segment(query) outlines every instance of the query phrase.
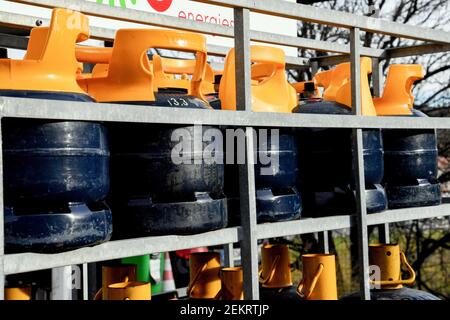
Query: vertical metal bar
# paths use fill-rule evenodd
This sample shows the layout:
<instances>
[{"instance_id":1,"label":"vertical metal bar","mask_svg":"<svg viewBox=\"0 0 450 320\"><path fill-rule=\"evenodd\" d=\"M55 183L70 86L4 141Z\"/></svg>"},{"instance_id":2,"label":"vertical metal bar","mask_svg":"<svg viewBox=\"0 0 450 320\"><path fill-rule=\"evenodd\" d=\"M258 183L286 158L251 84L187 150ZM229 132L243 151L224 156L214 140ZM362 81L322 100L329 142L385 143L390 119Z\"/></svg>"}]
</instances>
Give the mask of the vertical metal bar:
<instances>
[{"instance_id":1,"label":"vertical metal bar","mask_svg":"<svg viewBox=\"0 0 450 320\"><path fill-rule=\"evenodd\" d=\"M312 61L311 64L311 75L314 77L317 73L319 69L319 65L318 61Z\"/></svg>"},{"instance_id":2,"label":"vertical metal bar","mask_svg":"<svg viewBox=\"0 0 450 320\"><path fill-rule=\"evenodd\" d=\"M378 226L379 238L380 243L382 243L386 244L390 243L390 232L389 223L385 223Z\"/></svg>"},{"instance_id":3,"label":"vertical metal bar","mask_svg":"<svg viewBox=\"0 0 450 320\"><path fill-rule=\"evenodd\" d=\"M227 267L233 267L234 265L234 252L233 245L231 242L230 244L226 244L223 246L224 250L224 266Z\"/></svg>"},{"instance_id":4,"label":"vertical metal bar","mask_svg":"<svg viewBox=\"0 0 450 320\"><path fill-rule=\"evenodd\" d=\"M362 115L361 106L361 96L360 92L361 88L361 70L360 35L360 28L352 28L350 31L351 63L351 78L352 100L352 110L354 115Z\"/></svg>"},{"instance_id":5,"label":"vertical metal bar","mask_svg":"<svg viewBox=\"0 0 450 320\"><path fill-rule=\"evenodd\" d=\"M239 165L240 197L241 227L242 225L240 242L241 248L241 257L244 275L244 298L247 300L259 300L258 256L258 250L256 234L257 225L256 210L255 185L254 159L253 144L255 139L253 129L247 126L246 131L246 165Z\"/></svg>"},{"instance_id":6,"label":"vertical metal bar","mask_svg":"<svg viewBox=\"0 0 450 320\"><path fill-rule=\"evenodd\" d=\"M88 275L88 265L86 262L82 267L83 287L83 300L89 300Z\"/></svg>"},{"instance_id":7,"label":"vertical metal bar","mask_svg":"<svg viewBox=\"0 0 450 320\"><path fill-rule=\"evenodd\" d=\"M101 278L97 273L97 266L101 263L89 263L88 266L88 289L89 295L90 297L94 297L97 292L98 288L101 287Z\"/></svg>"},{"instance_id":8,"label":"vertical metal bar","mask_svg":"<svg viewBox=\"0 0 450 320\"><path fill-rule=\"evenodd\" d=\"M254 159L254 153L253 149L255 138L253 130L250 126L245 129L246 135L246 161L245 165L239 165L240 197L240 202L241 222L242 230L240 242L241 248L241 255L244 277L244 298L248 300L259 300L258 261L258 251L256 236L256 229L257 225L256 214ZM248 9L240 8L235 8L234 12L235 28L234 26L235 44L236 88L236 98L237 110L247 112L251 112L252 105L251 96L251 83L250 76L251 72L250 37L250 13Z\"/></svg>"},{"instance_id":9,"label":"vertical metal bar","mask_svg":"<svg viewBox=\"0 0 450 320\"><path fill-rule=\"evenodd\" d=\"M54 268L52 270L52 283L51 300L72 300L72 266L64 266L66 267Z\"/></svg>"},{"instance_id":10,"label":"vertical metal bar","mask_svg":"<svg viewBox=\"0 0 450 320\"><path fill-rule=\"evenodd\" d=\"M372 61L372 71L373 91L373 96L376 97L381 97L382 91L382 73L381 66L380 62L378 58L373 58Z\"/></svg>"},{"instance_id":11,"label":"vertical metal bar","mask_svg":"<svg viewBox=\"0 0 450 320\"><path fill-rule=\"evenodd\" d=\"M368 250L368 236L366 216L367 214L365 194L364 160L363 155L363 136L362 129L358 128L352 130L353 159L356 172L355 176L356 198L356 207L357 211L356 216L356 225L358 236L358 267L360 275L360 286L361 298L365 300L370 300ZM353 28L350 30L351 58L351 68L352 106L353 114L357 115L361 115L361 99L360 50L360 32L359 28Z\"/></svg>"},{"instance_id":12,"label":"vertical metal bar","mask_svg":"<svg viewBox=\"0 0 450 320\"><path fill-rule=\"evenodd\" d=\"M382 80L383 76L381 64L379 59L373 57L372 62L372 69L373 91L373 97L382 97ZM387 224L382 224L378 226L379 239L380 243L389 243L390 241L389 224L385 223Z\"/></svg>"},{"instance_id":13,"label":"vertical metal bar","mask_svg":"<svg viewBox=\"0 0 450 320\"><path fill-rule=\"evenodd\" d=\"M252 112L251 85L251 81L250 77L251 69L250 35L250 15L248 9L240 8L235 8L234 10L235 28L234 26L235 44L236 86L236 98L237 110Z\"/></svg>"},{"instance_id":14,"label":"vertical metal bar","mask_svg":"<svg viewBox=\"0 0 450 320\"><path fill-rule=\"evenodd\" d=\"M324 232L319 232L319 244L323 253L328 254L329 252L329 231L322 231Z\"/></svg>"},{"instance_id":15,"label":"vertical metal bar","mask_svg":"<svg viewBox=\"0 0 450 320\"><path fill-rule=\"evenodd\" d=\"M2 117L0 117L0 300L4 300L4 287L5 283L4 264L4 209L3 186L3 155L2 132Z\"/></svg>"},{"instance_id":16,"label":"vertical metal bar","mask_svg":"<svg viewBox=\"0 0 450 320\"><path fill-rule=\"evenodd\" d=\"M0 300L4 300L4 293L5 283L4 266L4 260L3 256L0 256Z\"/></svg>"}]
</instances>

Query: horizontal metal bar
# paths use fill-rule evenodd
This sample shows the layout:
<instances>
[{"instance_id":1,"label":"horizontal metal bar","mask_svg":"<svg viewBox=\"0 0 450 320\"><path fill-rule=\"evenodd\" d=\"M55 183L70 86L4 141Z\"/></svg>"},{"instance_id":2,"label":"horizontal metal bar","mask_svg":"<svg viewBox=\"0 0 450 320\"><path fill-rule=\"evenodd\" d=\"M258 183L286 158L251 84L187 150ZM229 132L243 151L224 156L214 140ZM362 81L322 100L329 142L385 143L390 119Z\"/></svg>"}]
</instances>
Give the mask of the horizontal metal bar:
<instances>
[{"instance_id":1,"label":"horizontal metal bar","mask_svg":"<svg viewBox=\"0 0 450 320\"><path fill-rule=\"evenodd\" d=\"M303 127L326 128L378 128L405 129L409 128L418 129L450 129L450 118L412 117L377 117L345 115L302 114L280 113L247 112L220 110L209 110L157 107L151 106L140 106L64 101L0 97L0 116L5 117L52 119L69 120L147 123L176 124L196 124L234 126L272 127L288 127L299 128Z\"/></svg>"},{"instance_id":2,"label":"horizontal metal bar","mask_svg":"<svg viewBox=\"0 0 450 320\"><path fill-rule=\"evenodd\" d=\"M292 221L275 223L259 224L257 228L257 239L263 239L288 236L310 233L336 230L349 228L355 225L356 220L355 216L343 215L345 216L335 216L316 218L308 218ZM367 225L375 225L387 223L399 222L422 219L450 216L450 204L445 203L438 206L424 207L389 210L384 212L371 214L367 214Z\"/></svg>"},{"instance_id":3,"label":"horizontal metal bar","mask_svg":"<svg viewBox=\"0 0 450 320\"><path fill-rule=\"evenodd\" d=\"M186 236L172 236L150 237L106 242L106 243L94 247L78 249L73 251L56 254L47 254L25 253L6 255L4 257L5 274L11 274L27 272L71 265L104 261L159 252L166 252L201 247L205 247L238 242L238 228L228 228L201 234Z\"/></svg>"},{"instance_id":4,"label":"horizontal metal bar","mask_svg":"<svg viewBox=\"0 0 450 320\"><path fill-rule=\"evenodd\" d=\"M408 46L395 48L391 48L386 50L383 58L387 59L388 58L400 58L404 57L431 54L446 52L450 51L450 44L423 44L425 45Z\"/></svg>"},{"instance_id":5,"label":"horizontal metal bar","mask_svg":"<svg viewBox=\"0 0 450 320\"><path fill-rule=\"evenodd\" d=\"M0 47L10 48L15 49L25 49L27 48L28 40L26 37L17 36L13 35L5 34L0 34Z\"/></svg>"},{"instance_id":6,"label":"horizontal metal bar","mask_svg":"<svg viewBox=\"0 0 450 320\"><path fill-rule=\"evenodd\" d=\"M350 60L350 55L348 54L343 54L345 55L338 54L340 55L334 55L314 57L310 58L310 61L313 62L313 61L317 62L319 67L330 66L336 65L342 63L349 62Z\"/></svg>"},{"instance_id":7,"label":"horizontal metal bar","mask_svg":"<svg viewBox=\"0 0 450 320\"><path fill-rule=\"evenodd\" d=\"M9 26L7 27L28 30L37 26L37 22L43 25L49 25L51 20L43 18L34 16L32 16L15 13L0 11L0 25ZM115 29L96 27L91 26L90 29L91 38L98 40L109 40L114 39L116 31Z\"/></svg>"},{"instance_id":8,"label":"horizontal metal bar","mask_svg":"<svg viewBox=\"0 0 450 320\"><path fill-rule=\"evenodd\" d=\"M354 224L354 217L346 215L344 216L334 216L318 218L310 218L292 221L272 223L260 224L257 227L257 239L262 239L280 237L303 234L326 231L344 229L348 228Z\"/></svg>"},{"instance_id":9,"label":"horizontal metal bar","mask_svg":"<svg viewBox=\"0 0 450 320\"><path fill-rule=\"evenodd\" d=\"M300 57L288 56L286 56L285 59L287 68L300 67L309 68L309 59ZM208 45L208 55L213 56L217 56L222 57L226 56L231 48L230 47L215 45Z\"/></svg>"},{"instance_id":10,"label":"horizontal metal bar","mask_svg":"<svg viewBox=\"0 0 450 320\"><path fill-rule=\"evenodd\" d=\"M234 8L239 7L247 8L254 12L310 22L319 23L338 27L351 28L356 27L366 31L425 41L450 44L450 33L444 31L404 24L376 18L363 16L339 11L321 8L284 1L265 1L243 0L193 0L198 2Z\"/></svg>"},{"instance_id":11,"label":"horizontal metal bar","mask_svg":"<svg viewBox=\"0 0 450 320\"><path fill-rule=\"evenodd\" d=\"M41 20L46 23L44 24L48 25L48 19L43 19L31 16L26 15L0 11L0 25L9 27L11 28L24 29L28 30L29 29L37 26L36 23L37 20Z\"/></svg>"},{"instance_id":12,"label":"horizontal metal bar","mask_svg":"<svg viewBox=\"0 0 450 320\"><path fill-rule=\"evenodd\" d=\"M407 46L403 47L391 48L385 50L383 54L379 58L380 60L387 59L400 58L412 56L417 56L421 55L441 53L450 51L450 45L440 44L425 44L423 45ZM336 55L322 56L310 58L310 61L317 61L321 67L326 66L330 66L349 61L351 57L347 54L342 55L338 54ZM361 51L364 52L365 48Z\"/></svg>"},{"instance_id":13,"label":"horizontal metal bar","mask_svg":"<svg viewBox=\"0 0 450 320\"><path fill-rule=\"evenodd\" d=\"M412 220L432 218L444 216L450 216L450 204L445 204L445 203L438 206L422 207L411 208L391 210L380 213L367 215L367 225L375 225L388 223L408 221Z\"/></svg>"},{"instance_id":14,"label":"horizontal metal bar","mask_svg":"<svg viewBox=\"0 0 450 320\"><path fill-rule=\"evenodd\" d=\"M319 51L350 54L350 46L345 44L341 44L334 42L325 41L282 35L265 32L257 31L251 31L251 39L255 41L260 41L266 43L282 45L306 49L313 49ZM384 54L384 50L380 49L376 49L365 47L361 47L361 53L363 56L376 57L376 58L380 57Z\"/></svg>"}]
</instances>

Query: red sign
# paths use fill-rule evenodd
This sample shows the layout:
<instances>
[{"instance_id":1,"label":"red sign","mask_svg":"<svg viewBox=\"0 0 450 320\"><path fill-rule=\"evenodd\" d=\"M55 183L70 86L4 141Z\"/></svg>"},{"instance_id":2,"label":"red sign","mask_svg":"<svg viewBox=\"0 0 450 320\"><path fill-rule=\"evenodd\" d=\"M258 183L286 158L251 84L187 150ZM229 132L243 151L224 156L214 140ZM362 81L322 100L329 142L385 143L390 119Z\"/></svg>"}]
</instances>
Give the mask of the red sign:
<instances>
[{"instance_id":1,"label":"red sign","mask_svg":"<svg viewBox=\"0 0 450 320\"><path fill-rule=\"evenodd\" d=\"M159 12L163 12L167 11L170 7L173 1L174 0L147 0L151 7L157 11Z\"/></svg>"}]
</instances>

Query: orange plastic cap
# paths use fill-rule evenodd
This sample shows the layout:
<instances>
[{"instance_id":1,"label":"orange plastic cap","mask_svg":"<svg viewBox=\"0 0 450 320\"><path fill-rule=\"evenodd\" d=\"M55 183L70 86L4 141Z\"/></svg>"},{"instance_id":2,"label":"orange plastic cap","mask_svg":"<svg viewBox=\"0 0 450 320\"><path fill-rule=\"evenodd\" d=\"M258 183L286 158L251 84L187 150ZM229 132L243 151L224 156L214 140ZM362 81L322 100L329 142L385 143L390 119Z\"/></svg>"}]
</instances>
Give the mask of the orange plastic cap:
<instances>
[{"instance_id":1,"label":"orange plastic cap","mask_svg":"<svg viewBox=\"0 0 450 320\"><path fill-rule=\"evenodd\" d=\"M390 66L383 94L381 98L375 98L374 102L377 114L381 116L396 115L410 115L412 114L411 110L414 104L414 97L412 93L413 85L417 80L423 79L424 73L423 65L413 64L395 64Z\"/></svg>"},{"instance_id":2,"label":"orange plastic cap","mask_svg":"<svg viewBox=\"0 0 450 320\"><path fill-rule=\"evenodd\" d=\"M290 112L298 105L298 98L295 89L288 83L285 72L285 56L284 51L278 48L267 46L251 46L252 78L252 110L258 112ZM231 49L226 58L223 74L220 84L219 97L222 104L222 109L229 110L236 110L236 91L235 58L235 50Z\"/></svg>"},{"instance_id":3,"label":"orange plastic cap","mask_svg":"<svg viewBox=\"0 0 450 320\"><path fill-rule=\"evenodd\" d=\"M323 97L325 100L332 101L336 101L337 92L350 80L350 63L343 63L338 65L333 69L331 71L327 71L321 80L319 75L319 81L325 84L324 88Z\"/></svg>"},{"instance_id":4,"label":"orange plastic cap","mask_svg":"<svg viewBox=\"0 0 450 320\"><path fill-rule=\"evenodd\" d=\"M302 82L292 83L291 84L294 88L298 94L303 94L305 93L305 89L307 84L311 84L314 85L314 91L311 96L311 97L318 98L320 97L320 92L319 92L317 83L313 80L314 81L306 81Z\"/></svg>"},{"instance_id":5,"label":"orange plastic cap","mask_svg":"<svg viewBox=\"0 0 450 320\"><path fill-rule=\"evenodd\" d=\"M360 88L361 95L361 111L362 115L367 116L377 116L376 112L371 94L369 80L368 76L372 73L372 59L364 56L361 60L361 69L360 73L361 89ZM336 95L336 102L345 105L350 108L352 107L351 82L349 76L342 86L337 90ZM350 64L348 64L346 68L346 72L350 73Z\"/></svg>"},{"instance_id":6,"label":"orange plastic cap","mask_svg":"<svg viewBox=\"0 0 450 320\"><path fill-rule=\"evenodd\" d=\"M191 94L191 81L189 77L195 73L195 69L197 62L196 60L179 59L169 58L163 58L158 55L153 55L153 68L155 79L155 84L157 88L179 88L188 90L188 94ZM215 93L214 86L214 72L212 68L209 64L206 64L205 73L201 86L201 91L203 95ZM180 77L176 79L175 75L179 75Z\"/></svg>"},{"instance_id":7,"label":"orange plastic cap","mask_svg":"<svg viewBox=\"0 0 450 320\"><path fill-rule=\"evenodd\" d=\"M76 56L77 60L87 63L98 64L109 64L111 59L112 53L112 48L99 47L81 46L76 46Z\"/></svg>"},{"instance_id":8,"label":"orange plastic cap","mask_svg":"<svg viewBox=\"0 0 450 320\"><path fill-rule=\"evenodd\" d=\"M314 80L317 86L326 89L330 86L333 74L333 70L325 70L327 71L323 71L319 72L315 75L313 80Z\"/></svg>"},{"instance_id":9,"label":"orange plastic cap","mask_svg":"<svg viewBox=\"0 0 450 320\"><path fill-rule=\"evenodd\" d=\"M88 18L81 13L65 9L53 9L50 27L44 27L36 28L32 30L28 47L24 60L0 59L0 88L8 90L23 90L78 93L84 93L76 81L76 77L80 70L81 66L75 57L75 49L76 43L88 39L89 35L89 29Z\"/></svg>"},{"instance_id":10,"label":"orange plastic cap","mask_svg":"<svg viewBox=\"0 0 450 320\"><path fill-rule=\"evenodd\" d=\"M178 31L157 29L122 29L117 31L109 66L107 76L103 77L94 77L80 80L86 86L87 90L96 100L101 102L154 101L155 97L154 93L158 88L156 82L152 64L148 59L147 52L150 48L156 48L192 52L196 53L196 62L190 84L190 91L192 95L204 99L201 90L201 85L205 75L206 63L206 40L204 36L197 34Z\"/></svg>"}]
</instances>

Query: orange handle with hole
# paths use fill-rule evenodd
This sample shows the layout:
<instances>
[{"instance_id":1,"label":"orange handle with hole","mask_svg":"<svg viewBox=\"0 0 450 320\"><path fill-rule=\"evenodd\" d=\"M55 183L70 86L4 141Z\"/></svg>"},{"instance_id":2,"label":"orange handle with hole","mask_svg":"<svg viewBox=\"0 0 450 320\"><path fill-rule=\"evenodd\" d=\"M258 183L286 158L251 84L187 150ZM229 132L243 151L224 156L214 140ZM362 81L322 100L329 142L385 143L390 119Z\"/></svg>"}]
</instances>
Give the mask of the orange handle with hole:
<instances>
[{"instance_id":1,"label":"orange handle with hole","mask_svg":"<svg viewBox=\"0 0 450 320\"><path fill-rule=\"evenodd\" d=\"M87 16L75 11L57 8L53 10L50 25L49 27L40 27L32 30L28 47L24 60L0 59L0 75L2 79L0 85L0 89L46 91L55 92L84 93L76 81L76 76L80 71L80 65L75 56L75 49L76 43L89 39L89 24Z\"/></svg>"},{"instance_id":2,"label":"orange handle with hole","mask_svg":"<svg viewBox=\"0 0 450 320\"><path fill-rule=\"evenodd\" d=\"M298 98L294 88L288 83L285 72L285 55L283 50L275 47L253 45L250 49L250 57L252 64L252 110L258 112L291 112L298 104ZM233 47L229 52L226 58L223 74L220 84L219 97L221 101L222 109L229 110L236 110L236 96L235 51Z\"/></svg>"},{"instance_id":3,"label":"orange handle with hole","mask_svg":"<svg viewBox=\"0 0 450 320\"><path fill-rule=\"evenodd\" d=\"M313 81L305 81L303 82L299 82L290 84L294 87L294 88L298 94L302 95L303 98L309 98L307 99L314 98L319 98L321 97L317 84ZM308 85L313 86L315 90L311 91L306 91L306 86Z\"/></svg>"},{"instance_id":4,"label":"orange handle with hole","mask_svg":"<svg viewBox=\"0 0 450 320\"><path fill-rule=\"evenodd\" d=\"M361 58L360 82L361 86L360 90L361 104L361 109L362 115L367 116L375 116L377 115L372 96L368 77L372 72L372 59L366 57ZM351 79L349 75L342 86L337 90L336 95L336 99L335 101L352 109ZM344 68L346 73L347 71L350 75L350 64ZM336 74L336 68L333 73L333 78ZM327 100L325 93L324 95L324 99Z\"/></svg>"},{"instance_id":5,"label":"orange handle with hole","mask_svg":"<svg viewBox=\"0 0 450 320\"><path fill-rule=\"evenodd\" d=\"M328 71L323 75L320 74L317 76L319 81L323 84L325 89L323 95L324 100L333 101L337 101L337 95L339 90L350 81L350 63L343 63L338 65L333 69Z\"/></svg>"},{"instance_id":6,"label":"orange handle with hole","mask_svg":"<svg viewBox=\"0 0 450 320\"><path fill-rule=\"evenodd\" d=\"M207 53L206 46L206 38L199 34L171 30L149 29L121 29L117 31L107 77L99 78L85 79L87 90L98 102L129 101L155 101L154 91L158 91L155 85L153 68L147 56L147 51L151 48L156 48L192 52L196 53L196 63L191 82L191 95L204 99L201 92L201 83L205 74Z\"/></svg>"},{"instance_id":7,"label":"orange handle with hole","mask_svg":"<svg viewBox=\"0 0 450 320\"><path fill-rule=\"evenodd\" d=\"M164 58L155 54L152 59L153 69L155 80L155 86L158 88L178 88L187 90L188 94L192 94L191 89L191 80L187 77L188 75L192 76L196 71L197 60L193 60L169 58ZM209 94L215 93L214 86L214 72L212 68L209 64L206 64L205 71L201 86L201 92L203 96ZM180 75L182 78L175 78L174 75Z\"/></svg>"},{"instance_id":8,"label":"orange handle with hole","mask_svg":"<svg viewBox=\"0 0 450 320\"><path fill-rule=\"evenodd\" d=\"M317 73L314 77L314 81L318 87L322 87L325 89L327 89L330 85L333 79L333 70L329 70L325 71L322 71Z\"/></svg>"},{"instance_id":9,"label":"orange handle with hole","mask_svg":"<svg viewBox=\"0 0 450 320\"><path fill-rule=\"evenodd\" d=\"M390 66L382 97L373 99L376 109L378 115L410 115L412 114L411 110L414 104L414 97L412 93L413 84L424 77L424 70L422 65L414 64L395 64Z\"/></svg>"},{"instance_id":10,"label":"orange handle with hole","mask_svg":"<svg viewBox=\"0 0 450 320\"><path fill-rule=\"evenodd\" d=\"M100 47L78 46L76 48L76 56L77 60L83 62L87 63L100 64L109 64L112 54L112 48Z\"/></svg>"},{"instance_id":11,"label":"orange handle with hole","mask_svg":"<svg viewBox=\"0 0 450 320\"><path fill-rule=\"evenodd\" d=\"M323 71L319 72L314 76L312 81L307 81L292 83L292 85L296 90L297 93L302 94L305 92L305 85L308 83L312 83L314 84L315 92L315 96L319 96L319 94L317 88L320 87L324 88L326 92L326 90L330 85L333 79L333 70L326 70L328 71Z\"/></svg>"}]
</instances>

